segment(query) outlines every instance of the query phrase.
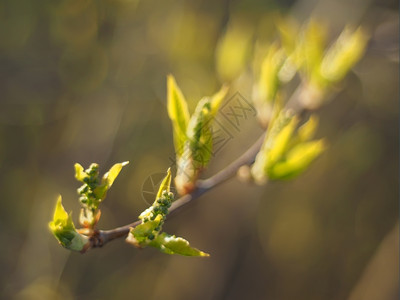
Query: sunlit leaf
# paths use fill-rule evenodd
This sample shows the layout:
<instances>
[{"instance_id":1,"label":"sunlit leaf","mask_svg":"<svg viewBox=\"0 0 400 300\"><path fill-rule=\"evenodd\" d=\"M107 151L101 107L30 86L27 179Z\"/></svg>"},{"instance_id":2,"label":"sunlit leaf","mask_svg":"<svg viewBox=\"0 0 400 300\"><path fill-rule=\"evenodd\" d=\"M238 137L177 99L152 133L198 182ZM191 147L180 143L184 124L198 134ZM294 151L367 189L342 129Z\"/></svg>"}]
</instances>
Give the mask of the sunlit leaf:
<instances>
[{"instance_id":1,"label":"sunlit leaf","mask_svg":"<svg viewBox=\"0 0 400 300\"><path fill-rule=\"evenodd\" d=\"M346 27L334 44L330 48L322 61L321 70L321 74L327 79L333 82L340 81L360 59L364 53L368 39L368 37L364 31L360 28L353 32L347 27Z\"/></svg>"},{"instance_id":2,"label":"sunlit leaf","mask_svg":"<svg viewBox=\"0 0 400 300\"><path fill-rule=\"evenodd\" d=\"M49 228L53 234L62 246L70 250L78 251L82 251L89 240L87 237L82 235L77 232L74 225L70 214L67 213L62 205L62 200L60 195L57 201L53 219L49 224Z\"/></svg>"},{"instance_id":3,"label":"sunlit leaf","mask_svg":"<svg viewBox=\"0 0 400 300\"><path fill-rule=\"evenodd\" d=\"M177 254L185 256L194 256L207 257L210 255L195 248L191 247L188 241L182 238L173 235L169 235L165 233L160 233L154 240L149 243L149 246L157 248L164 253L169 254Z\"/></svg>"},{"instance_id":4,"label":"sunlit leaf","mask_svg":"<svg viewBox=\"0 0 400 300\"><path fill-rule=\"evenodd\" d=\"M279 73L282 66L284 62L285 57L283 51L279 48L277 44L272 44L269 48L267 53L262 63L260 72L260 76L257 87L258 89L258 96L260 99L260 101L271 102L274 100L280 83L279 77Z\"/></svg>"},{"instance_id":5,"label":"sunlit leaf","mask_svg":"<svg viewBox=\"0 0 400 300\"><path fill-rule=\"evenodd\" d=\"M303 142L312 139L315 133L319 123L319 120L317 116L316 115L312 115L307 122L304 123L298 130L298 138L300 142Z\"/></svg>"},{"instance_id":6,"label":"sunlit leaf","mask_svg":"<svg viewBox=\"0 0 400 300\"><path fill-rule=\"evenodd\" d=\"M219 91L211 97L210 104L211 102L211 114L214 118L217 113L220 107L228 92L229 88L227 85L223 85Z\"/></svg>"},{"instance_id":7,"label":"sunlit leaf","mask_svg":"<svg viewBox=\"0 0 400 300\"><path fill-rule=\"evenodd\" d=\"M268 154L268 160L269 164L272 164L279 160L284 154L287 149L290 139L298 123L298 117L292 117L289 122L285 125L281 129L274 137L269 136L270 142Z\"/></svg>"},{"instance_id":8,"label":"sunlit leaf","mask_svg":"<svg viewBox=\"0 0 400 300\"><path fill-rule=\"evenodd\" d=\"M129 164L129 161L125 161L125 162L114 164L108 172L103 175L102 182L104 184L106 184L108 190L111 187L116 178L119 174L122 168L128 164Z\"/></svg>"},{"instance_id":9,"label":"sunlit leaf","mask_svg":"<svg viewBox=\"0 0 400 300\"><path fill-rule=\"evenodd\" d=\"M170 192L171 178L171 173L170 168L168 168L166 177L163 180L159 188L158 192L156 196L156 199L161 198L163 192L165 191L169 193Z\"/></svg>"},{"instance_id":10,"label":"sunlit leaf","mask_svg":"<svg viewBox=\"0 0 400 300\"><path fill-rule=\"evenodd\" d=\"M84 168L78 163L75 163L74 168L75 166L75 178L79 181L84 182L84 179L90 176L84 172Z\"/></svg>"},{"instance_id":11,"label":"sunlit leaf","mask_svg":"<svg viewBox=\"0 0 400 300\"><path fill-rule=\"evenodd\" d=\"M173 128L174 142L175 150L178 156L182 155L184 144L186 140L186 131L189 121L190 116L188 110L186 101L173 76L168 74L167 81L167 102L168 114L172 122Z\"/></svg>"},{"instance_id":12,"label":"sunlit leaf","mask_svg":"<svg viewBox=\"0 0 400 300\"><path fill-rule=\"evenodd\" d=\"M324 150L326 146L323 140L319 140L315 141L307 142L299 144L289 151L285 160L281 162L276 164L270 169L269 174L269 178L274 179L290 179L300 174L305 171L308 167Z\"/></svg>"}]
</instances>

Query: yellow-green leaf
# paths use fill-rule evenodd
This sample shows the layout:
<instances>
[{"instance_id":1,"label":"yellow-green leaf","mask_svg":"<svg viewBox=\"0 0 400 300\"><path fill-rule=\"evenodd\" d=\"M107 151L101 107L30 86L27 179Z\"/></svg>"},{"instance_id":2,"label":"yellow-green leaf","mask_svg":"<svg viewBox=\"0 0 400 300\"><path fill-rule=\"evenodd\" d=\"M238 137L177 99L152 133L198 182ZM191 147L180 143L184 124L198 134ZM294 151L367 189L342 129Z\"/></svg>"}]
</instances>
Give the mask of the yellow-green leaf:
<instances>
[{"instance_id":1,"label":"yellow-green leaf","mask_svg":"<svg viewBox=\"0 0 400 300\"><path fill-rule=\"evenodd\" d=\"M160 233L154 240L149 243L149 247L150 246L157 248L164 253L169 254L177 254L185 256L194 256L207 257L210 255L206 253L190 246L189 242L183 238L177 237L174 235L169 235L165 233Z\"/></svg>"},{"instance_id":2,"label":"yellow-green leaf","mask_svg":"<svg viewBox=\"0 0 400 300\"><path fill-rule=\"evenodd\" d=\"M315 133L319 123L319 120L317 116L316 115L312 115L307 122L304 123L298 130L298 138L300 142L304 142L308 140L312 139Z\"/></svg>"},{"instance_id":3,"label":"yellow-green leaf","mask_svg":"<svg viewBox=\"0 0 400 300\"><path fill-rule=\"evenodd\" d=\"M74 225L70 214L67 213L62 205L62 200L60 195L57 201L53 219L49 224L50 230L62 246L70 250L81 251L89 241L88 237L82 235L77 232Z\"/></svg>"},{"instance_id":4,"label":"yellow-green leaf","mask_svg":"<svg viewBox=\"0 0 400 300\"><path fill-rule=\"evenodd\" d=\"M175 150L178 156L182 155L184 143L186 140L186 131L189 121L190 117L186 101L173 76L168 74L167 81L167 101L168 115L172 122L174 139Z\"/></svg>"},{"instance_id":5,"label":"yellow-green leaf","mask_svg":"<svg viewBox=\"0 0 400 300\"><path fill-rule=\"evenodd\" d=\"M307 169L308 166L325 150L326 146L324 140L318 140L316 141L312 141L299 144L292 148L287 155L286 160L283 161L276 164L270 169L268 174L269 178L274 179L290 179L300 174Z\"/></svg>"},{"instance_id":6,"label":"yellow-green leaf","mask_svg":"<svg viewBox=\"0 0 400 300\"><path fill-rule=\"evenodd\" d=\"M260 101L265 102L272 102L275 98L280 83L279 76L279 72L284 62L285 57L283 51L279 48L277 44L272 44L269 48L267 53L262 63L260 72L260 76L257 87L258 87L258 96Z\"/></svg>"},{"instance_id":7,"label":"yellow-green leaf","mask_svg":"<svg viewBox=\"0 0 400 300\"><path fill-rule=\"evenodd\" d=\"M164 191L168 192L169 194L170 190L171 178L171 173L170 168L168 168L166 177L163 180L159 188L156 198L156 200L161 197Z\"/></svg>"},{"instance_id":8,"label":"yellow-green leaf","mask_svg":"<svg viewBox=\"0 0 400 300\"><path fill-rule=\"evenodd\" d=\"M102 181L103 184L106 184L108 190L111 187L116 178L119 174L122 168L128 164L129 164L129 161L125 161L125 162L114 164L107 173L104 174Z\"/></svg>"},{"instance_id":9,"label":"yellow-green leaf","mask_svg":"<svg viewBox=\"0 0 400 300\"><path fill-rule=\"evenodd\" d=\"M277 133L275 137L272 138L268 153L268 164L273 164L280 159L285 152L293 133L298 123L298 118L296 117L292 117L288 123Z\"/></svg>"},{"instance_id":10,"label":"yellow-green leaf","mask_svg":"<svg viewBox=\"0 0 400 300\"><path fill-rule=\"evenodd\" d=\"M84 182L84 179L90 176L84 172L84 168L78 163L75 163L74 168L75 166L75 178L79 181Z\"/></svg>"},{"instance_id":11,"label":"yellow-green leaf","mask_svg":"<svg viewBox=\"0 0 400 300\"><path fill-rule=\"evenodd\" d=\"M347 27L346 27L337 40L330 48L322 61L321 70L321 74L330 81L335 82L340 81L360 59L364 53L368 39L367 34L360 28L353 32Z\"/></svg>"},{"instance_id":12,"label":"yellow-green leaf","mask_svg":"<svg viewBox=\"0 0 400 300\"><path fill-rule=\"evenodd\" d=\"M214 118L217 113L221 104L225 98L228 92L229 88L227 85L223 85L219 91L211 97L210 104L211 102L211 114Z\"/></svg>"}]
</instances>

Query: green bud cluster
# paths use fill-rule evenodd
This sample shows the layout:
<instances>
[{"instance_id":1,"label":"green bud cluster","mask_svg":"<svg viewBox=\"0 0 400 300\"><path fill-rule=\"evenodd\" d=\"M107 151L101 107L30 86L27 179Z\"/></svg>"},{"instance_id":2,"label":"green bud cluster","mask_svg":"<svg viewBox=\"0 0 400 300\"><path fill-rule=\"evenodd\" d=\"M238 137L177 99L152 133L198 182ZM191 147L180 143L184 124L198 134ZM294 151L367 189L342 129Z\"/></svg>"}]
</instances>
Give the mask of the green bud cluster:
<instances>
[{"instance_id":1,"label":"green bud cluster","mask_svg":"<svg viewBox=\"0 0 400 300\"><path fill-rule=\"evenodd\" d=\"M79 201L85 206L94 210L97 208L99 200L96 196L95 190L99 185L100 181L98 175L99 177L99 165L93 162L89 167L89 168L84 171L87 175L83 180L84 184L76 190L80 196Z\"/></svg>"},{"instance_id":2,"label":"green bud cluster","mask_svg":"<svg viewBox=\"0 0 400 300\"><path fill-rule=\"evenodd\" d=\"M142 219L143 223L145 223L149 221L154 221L157 217L159 215L161 216L161 220L160 224L161 226L164 220L165 222L166 216L174 198L174 196L171 192L163 191L162 195L160 198L156 199L152 206L146 212ZM155 232L160 230L159 226L155 228Z\"/></svg>"}]
</instances>

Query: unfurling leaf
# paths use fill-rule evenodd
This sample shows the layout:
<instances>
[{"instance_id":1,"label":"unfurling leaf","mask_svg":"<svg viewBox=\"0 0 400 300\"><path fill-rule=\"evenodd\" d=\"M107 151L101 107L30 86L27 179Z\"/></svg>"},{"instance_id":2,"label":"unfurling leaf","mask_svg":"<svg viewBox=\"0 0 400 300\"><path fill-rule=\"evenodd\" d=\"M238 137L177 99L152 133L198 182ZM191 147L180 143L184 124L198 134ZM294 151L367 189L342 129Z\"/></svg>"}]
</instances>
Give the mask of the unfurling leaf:
<instances>
[{"instance_id":1,"label":"unfurling leaf","mask_svg":"<svg viewBox=\"0 0 400 300\"><path fill-rule=\"evenodd\" d=\"M305 171L312 162L317 157L324 151L326 147L326 143L322 140L317 140L315 141L301 143L291 149L288 153L285 161L280 162L273 166L269 172L269 179L290 179L295 177Z\"/></svg>"},{"instance_id":2,"label":"unfurling leaf","mask_svg":"<svg viewBox=\"0 0 400 300\"><path fill-rule=\"evenodd\" d=\"M313 138L319 123L319 120L317 116L313 115L311 115L308 121L303 124L303 125L299 127L298 132L298 137L300 142L303 142L311 139L312 138Z\"/></svg>"},{"instance_id":3,"label":"unfurling leaf","mask_svg":"<svg viewBox=\"0 0 400 300\"><path fill-rule=\"evenodd\" d=\"M104 174L104 175L102 179L102 184L108 185L107 186L108 190L112 185L114 181L119 174L122 168L128 164L129 164L129 161L124 161L126 162L114 164L108 172Z\"/></svg>"},{"instance_id":4,"label":"unfurling leaf","mask_svg":"<svg viewBox=\"0 0 400 300\"><path fill-rule=\"evenodd\" d=\"M321 69L321 74L328 80L332 82L340 81L360 59L364 52L368 38L365 32L360 28L353 32L349 28L345 28L344 30L336 41L328 51L322 62Z\"/></svg>"},{"instance_id":5,"label":"unfurling leaf","mask_svg":"<svg viewBox=\"0 0 400 300\"><path fill-rule=\"evenodd\" d=\"M272 44L269 48L267 53L262 63L261 67L260 76L258 84L259 95L261 102L270 102L270 103L274 101L280 84L279 75L280 70L285 60L285 56L282 49L278 48L277 44Z\"/></svg>"},{"instance_id":6,"label":"unfurling leaf","mask_svg":"<svg viewBox=\"0 0 400 300\"><path fill-rule=\"evenodd\" d=\"M194 256L207 257L210 255L195 248L191 247L188 241L182 238L178 237L174 235L169 235L165 232L160 234L153 240L149 243L149 246L157 248L162 252L168 254L177 254L185 256Z\"/></svg>"},{"instance_id":7,"label":"unfurling leaf","mask_svg":"<svg viewBox=\"0 0 400 300\"><path fill-rule=\"evenodd\" d=\"M229 88L227 85L223 85L219 91L211 97L210 104L211 102L211 113L214 118L219 109L229 90Z\"/></svg>"},{"instance_id":8,"label":"unfurling leaf","mask_svg":"<svg viewBox=\"0 0 400 300\"><path fill-rule=\"evenodd\" d=\"M171 119L173 127L174 144L177 155L181 157L184 146L184 142L186 141L186 129L188 125L190 117L186 101L173 76L168 74L167 81L167 105L169 118Z\"/></svg>"},{"instance_id":9,"label":"unfurling leaf","mask_svg":"<svg viewBox=\"0 0 400 300\"><path fill-rule=\"evenodd\" d=\"M166 176L161 183L157 194L156 197L156 199L161 198L162 195L165 190L168 194L170 192L171 178L171 174L170 167L167 171L167 175Z\"/></svg>"},{"instance_id":10,"label":"unfurling leaf","mask_svg":"<svg viewBox=\"0 0 400 300\"><path fill-rule=\"evenodd\" d=\"M308 121L295 132L299 121L297 116L290 117L281 112L278 117L274 118L268 131L261 149L256 158L254 165L252 166L251 173L256 182L263 183L268 179L273 180L277 180L290 179L300 174L307 169L313 160L321 154L326 147L324 140L318 140L310 141L314 134L318 123L315 117L311 117Z\"/></svg>"},{"instance_id":11,"label":"unfurling leaf","mask_svg":"<svg viewBox=\"0 0 400 300\"><path fill-rule=\"evenodd\" d=\"M60 195L57 201L56 208L54 213L53 220L49 223L49 227L51 231L56 238L62 246L70 250L78 251L82 251L90 240L85 236L78 233L76 230L70 214L67 213L62 205L62 200Z\"/></svg>"},{"instance_id":12,"label":"unfurling leaf","mask_svg":"<svg viewBox=\"0 0 400 300\"><path fill-rule=\"evenodd\" d=\"M89 176L84 172L84 168L78 163L75 163L74 168L75 166L75 178L79 181L84 182L84 180Z\"/></svg>"}]
</instances>

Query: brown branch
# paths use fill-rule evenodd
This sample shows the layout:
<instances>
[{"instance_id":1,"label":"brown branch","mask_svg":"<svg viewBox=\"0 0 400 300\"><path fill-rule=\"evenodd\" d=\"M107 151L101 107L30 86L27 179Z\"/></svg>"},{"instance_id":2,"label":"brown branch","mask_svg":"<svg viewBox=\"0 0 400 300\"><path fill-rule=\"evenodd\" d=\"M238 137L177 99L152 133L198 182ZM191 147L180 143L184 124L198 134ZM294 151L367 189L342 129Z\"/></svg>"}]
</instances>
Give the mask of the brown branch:
<instances>
[{"instance_id":1,"label":"brown branch","mask_svg":"<svg viewBox=\"0 0 400 300\"><path fill-rule=\"evenodd\" d=\"M252 164L263 143L265 131L252 146L244 153L229 165L213 176L207 179L197 181L197 188L191 193L185 195L173 202L169 210L169 214L175 213L182 207L191 201L195 200L208 191L235 176L238 170L242 166ZM127 236L131 228L133 228L142 223L139 220L130 224L109 230L96 230L90 239L90 245L86 251L91 248L101 247L107 243L115 239Z\"/></svg>"}]
</instances>

